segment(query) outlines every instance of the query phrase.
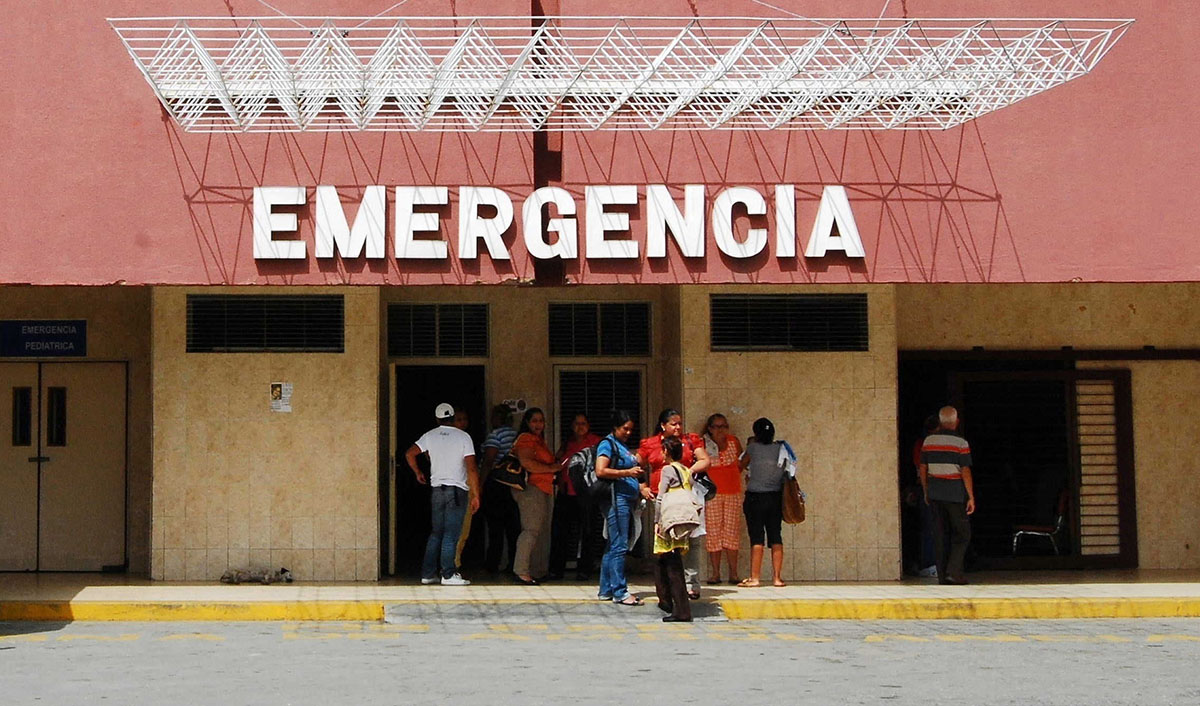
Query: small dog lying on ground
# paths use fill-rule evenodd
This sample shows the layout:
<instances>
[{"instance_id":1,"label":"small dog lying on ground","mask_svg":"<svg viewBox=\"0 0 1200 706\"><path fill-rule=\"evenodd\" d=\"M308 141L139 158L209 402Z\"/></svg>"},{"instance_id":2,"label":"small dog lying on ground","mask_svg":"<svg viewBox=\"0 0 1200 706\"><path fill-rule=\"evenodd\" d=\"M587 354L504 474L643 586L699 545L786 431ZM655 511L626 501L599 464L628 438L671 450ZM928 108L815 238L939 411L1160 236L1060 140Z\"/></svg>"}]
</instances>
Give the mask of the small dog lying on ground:
<instances>
[{"instance_id":1,"label":"small dog lying on ground","mask_svg":"<svg viewBox=\"0 0 1200 706\"><path fill-rule=\"evenodd\" d=\"M226 570L220 578L220 582L229 584L254 583L269 584L281 581L287 583L293 582L293 576L287 568L281 568L277 571L265 569L252 570L232 569Z\"/></svg>"}]
</instances>

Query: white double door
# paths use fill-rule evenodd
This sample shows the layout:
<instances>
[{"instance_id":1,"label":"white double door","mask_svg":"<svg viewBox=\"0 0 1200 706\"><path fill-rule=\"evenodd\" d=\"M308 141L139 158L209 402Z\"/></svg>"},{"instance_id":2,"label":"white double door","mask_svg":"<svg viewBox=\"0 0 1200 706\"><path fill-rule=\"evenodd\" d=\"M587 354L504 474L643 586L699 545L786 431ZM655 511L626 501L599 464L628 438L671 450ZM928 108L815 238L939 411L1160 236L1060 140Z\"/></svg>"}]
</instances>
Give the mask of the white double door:
<instances>
[{"instance_id":1,"label":"white double door","mask_svg":"<svg viewBox=\"0 0 1200 706\"><path fill-rule=\"evenodd\" d=\"M126 427L126 366L122 363L0 363L0 472L0 571L95 571L124 565L125 559Z\"/></svg>"}]
</instances>

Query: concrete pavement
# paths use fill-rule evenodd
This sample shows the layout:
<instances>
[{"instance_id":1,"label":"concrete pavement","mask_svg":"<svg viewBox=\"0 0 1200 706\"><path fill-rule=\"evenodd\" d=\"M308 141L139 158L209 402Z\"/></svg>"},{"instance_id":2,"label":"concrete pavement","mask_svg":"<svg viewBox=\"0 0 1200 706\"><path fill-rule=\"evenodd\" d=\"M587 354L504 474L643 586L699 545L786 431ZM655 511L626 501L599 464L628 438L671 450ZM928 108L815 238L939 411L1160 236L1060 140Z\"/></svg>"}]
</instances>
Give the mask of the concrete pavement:
<instances>
[{"instance_id":1,"label":"concrete pavement","mask_svg":"<svg viewBox=\"0 0 1200 706\"><path fill-rule=\"evenodd\" d=\"M540 622L501 624L432 619L415 625L368 622L185 623L0 623L0 678L6 706L45 704L243 704L468 705L661 704L869 704L1040 706L1131 706L1195 704L1200 698L1194 666L1200 657L1200 619L1005 621L751 621L666 624L656 621L557 624Z\"/></svg>"}]
</instances>

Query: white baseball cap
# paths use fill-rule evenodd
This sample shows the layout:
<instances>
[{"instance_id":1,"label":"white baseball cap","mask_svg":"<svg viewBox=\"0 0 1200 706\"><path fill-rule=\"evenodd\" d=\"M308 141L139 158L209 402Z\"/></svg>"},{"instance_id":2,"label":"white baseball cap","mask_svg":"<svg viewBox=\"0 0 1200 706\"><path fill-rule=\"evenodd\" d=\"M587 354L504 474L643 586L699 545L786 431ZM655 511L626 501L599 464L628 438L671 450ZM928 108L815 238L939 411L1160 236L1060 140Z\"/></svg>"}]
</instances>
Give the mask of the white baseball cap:
<instances>
[{"instance_id":1,"label":"white baseball cap","mask_svg":"<svg viewBox=\"0 0 1200 706\"><path fill-rule=\"evenodd\" d=\"M439 420L453 418L455 413L454 407L450 404L446 403L439 403L435 409L435 418Z\"/></svg>"}]
</instances>

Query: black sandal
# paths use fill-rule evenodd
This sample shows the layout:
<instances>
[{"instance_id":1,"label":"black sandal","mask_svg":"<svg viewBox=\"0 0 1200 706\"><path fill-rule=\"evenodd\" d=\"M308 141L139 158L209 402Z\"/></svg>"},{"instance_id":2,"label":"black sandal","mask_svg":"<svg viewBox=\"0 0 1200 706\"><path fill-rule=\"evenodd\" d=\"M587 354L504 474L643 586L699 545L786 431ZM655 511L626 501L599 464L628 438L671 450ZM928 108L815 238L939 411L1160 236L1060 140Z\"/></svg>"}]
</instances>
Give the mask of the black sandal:
<instances>
[{"instance_id":1,"label":"black sandal","mask_svg":"<svg viewBox=\"0 0 1200 706\"><path fill-rule=\"evenodd\" d=\"M613 602L618 605L634 607L632 606L643 606L645 601L631 594L625 598L619 601L615 600Z\"/></svg>"}]
</instances>

